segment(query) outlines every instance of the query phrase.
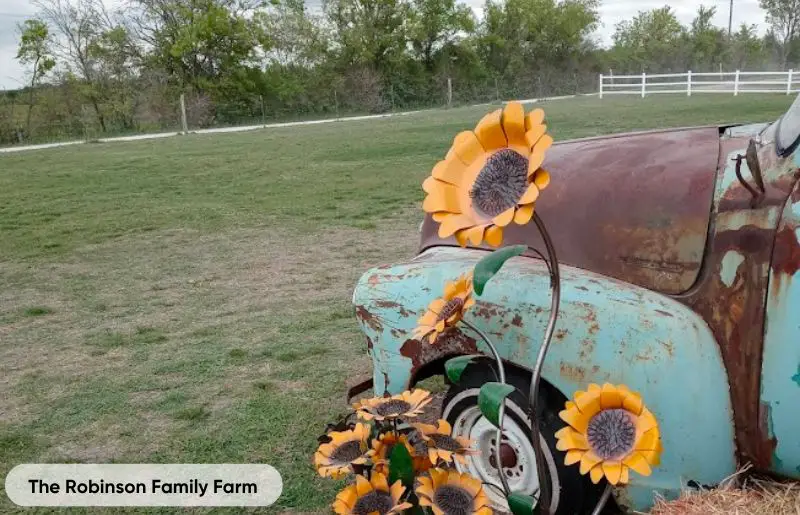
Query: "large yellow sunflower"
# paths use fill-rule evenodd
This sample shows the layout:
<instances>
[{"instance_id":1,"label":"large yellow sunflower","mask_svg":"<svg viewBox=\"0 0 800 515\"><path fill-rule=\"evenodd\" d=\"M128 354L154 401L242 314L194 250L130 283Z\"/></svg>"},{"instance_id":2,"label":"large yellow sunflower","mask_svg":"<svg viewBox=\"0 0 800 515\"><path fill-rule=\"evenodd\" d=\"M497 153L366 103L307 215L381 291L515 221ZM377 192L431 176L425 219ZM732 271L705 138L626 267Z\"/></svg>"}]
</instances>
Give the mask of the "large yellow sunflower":
<instances>
[{"instance_id":1,"label":"large yellow sunflower","mask_svg":"<svg viewBox=\"0 0 800 515\"><path fill-rule=\"evenodd\" d=\"M390 488L384 474L373 472L370 481L360 475L356 476L356 484L347 487L338 494L332 506L335 513L342 515L369 515L375 513L382 515L399 513L412 507L411 503L399 502L405 490L399 479Z\"/></svg>"},{"instance_id":2,"label":"large yellow sunflower","mask_svg":"<svg viewBox=\"0 0 800 515\"><path fill-rule=\"evenodd\" d=\"M429 476L420 476L415 491L418 497L420 506L429 506L436 515L491 515L492 511L489 500L484 491L480 481L466 473L460 473L454 470L447 470L435 468L429 471Z\"/></svg>"},{"instance_id":3,"label":"large yellow sunflower","mask_svg":"<svg viewBox=\"0 0 800 515\"><path fill-rule=\"evenodd\" d=\"M568 401L565 408L558 416L570 425L556 432L557 449L566 451L565 464L570 465L580 462L580 474L590 473L591 480L596 484L604 477L613 485L629 483L629 469L646 476L651 474L651 465L659 465L662 448L659 429L656 418L644 405L640 395L631 391L624 385L615 386L607 383L601 387L595 384L590 384L587 392L579 391L575 393L574 402Z\"/></svg>"},{"instance_id":4,"label":"large yellow sunflower","mask_svg":"<svg viewBox=\"0 0 800 515\"><path fill-rule=\"evenodd\" d=\"M321 444L314 456L314 462L319 474L324 477L340 478L353 471L353 465L365 464L368 460L369 440L371 429L367 424L357 423L354 429L340 432L332 432L327 435L331 438L330 442Z\"/></svg>"},{"instance_id":5,"label":"large yellow sunflower","mask_svg":"<svg viewBox=\"0 0 800 515\"><path fill-rule=\"evenodd\" d=\"M445 419L440 419L437 425L421 424L415 424L414 427L422 434L422 438L429 444L428 452L430 461L436 466L440 459L446 463L450 463L455 459L462 463L466 462L465 456L479 453L472 448L474 442L464 437L451 437L452 427Z\"/></svg>"},{"instance_id":6,"label":"large yellow sunflower","mask_svg":"<svg viewBox=\"0 0 800 515\"><path fill-rule=\"evenodd\" d=\"M391 397L377 397L356 402L353 406L357 411L358 416L365 420L390 420L400 418L412 418L422 414L422 408L432 401L430 392L420 389L416 389L412 391L406 391Z\"/></svg>"},{"instance_id":7,"label":"large yellow sunflower","mask_svg":"<svg viewBox=\"0 0 800 515\"><path fill-rule=\"evenodd\" d=\"M418 325L411 334L416 340L427 337L429 344L434 344L439 335L447 329L456 325L461 319L465 311L475 304L472 292L473 277L471 272L462 275L454 281L446 283L443 296L432 301L423 316L419 318Z\"/></svg>"},{"instance_id":8,"label":"large yellow sunflower","mask_svg":"<svg viewBox=\"0 0 800 515\"><path fill-rule=\"evenodd\" d=\"M374 465L373 470L388 475L389 471L389 461L393 448L399 443L405 446L412 458L414 457L415 451L408 441L407 437L403 435L398 436L395 432L387 432L382 434L377 438L372 440L372 448L368 453Z\"/></svg>"},{"instance_id":9,"label":"large yellow sunflower","mask_svg":"<svg viewBox=\"0 0 800 515\"><path fill-rule=\"evenodd\" d=\"M499 109L483 117L473 131L465 131L458 134L444 160L437 163L423 183L423 189L427 194L423 204L424 211L432 214L434 220L440 223L438 234L442 239L454 235L460 246L466 246L468 241L479 246L484 239L491 246L500 247L503 237L503 228L513 222L520 225L528 224L533 215L535 202L541 190L549 184L550 176L542 167L546 151L553 143L552 137L547 134L543 111L537 108L526 115L520 102L509 102L503 110Z\"/></svg>"}]
</instances>

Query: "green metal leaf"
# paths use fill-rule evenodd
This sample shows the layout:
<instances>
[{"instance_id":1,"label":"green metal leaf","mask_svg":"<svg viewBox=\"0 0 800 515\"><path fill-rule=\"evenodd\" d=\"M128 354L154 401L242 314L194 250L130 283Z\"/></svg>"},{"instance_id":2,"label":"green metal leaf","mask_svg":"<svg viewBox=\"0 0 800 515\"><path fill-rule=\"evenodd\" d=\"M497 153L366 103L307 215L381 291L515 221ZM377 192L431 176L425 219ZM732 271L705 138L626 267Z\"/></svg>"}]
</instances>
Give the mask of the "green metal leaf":
<instances>
[{"instance_id":1,"label":"green metal leaf","mask_svg":"<svg viewBox=\"0 0 800 515\"><path fill-rule=\"evenodd\" d=\"M507 498L508 505L513 515L528 515L537 514L540 512L536 507L536 500L531 496L518 493L511 493Z\"/></svg>"},{"instance_id":2,"label":"green metal leaf","mask_svg":"<svg viewBox=\"0 0 800 515\"><path fill-rule=\"evenodd\" d=\"M388 481L390 485L400 479L402 484L408 488L413 488L414 476L412 458L408 450L405 445L394 445L391 452L389 462L389 476Z\"/></svg>"},{"instance_id":3,"label":"green metal leaf","mask_svg":"<svg viewBox=\"0 0 800 515\"><path fill-rule=\"evenodd\" d=\"M473 276L473 289L478 296L482 295L485 285L500 269L507 260L513 257L521 255L528 247L524 245L516 245L498 249L480 260L475 266Z\"/></svg>"},{"instance_id":4,"label":"green metal leaf","mask_svg":"<svg viewBox=\"0 0 800 515\"><path fill-rule=\"evenodd\" d=\"M482 356L478 355L462 355L449 359L445 364L445 369L448 379L453 383L459 383L462 375L467 366Z\"/></svg>"},{"instance_id":5,"label":"green metal leaf","mask_svg":"<svg viewBox=\"0 0 800 515\"><path fill-rule=\"evenodd\" d=\"M499 412L504 399L514 391L514 387L507 384L495 382L487 382L482 385L480 389L478 401L479 407L482 413L495 427L499 427Z\"/></svg>"}]
</instances>

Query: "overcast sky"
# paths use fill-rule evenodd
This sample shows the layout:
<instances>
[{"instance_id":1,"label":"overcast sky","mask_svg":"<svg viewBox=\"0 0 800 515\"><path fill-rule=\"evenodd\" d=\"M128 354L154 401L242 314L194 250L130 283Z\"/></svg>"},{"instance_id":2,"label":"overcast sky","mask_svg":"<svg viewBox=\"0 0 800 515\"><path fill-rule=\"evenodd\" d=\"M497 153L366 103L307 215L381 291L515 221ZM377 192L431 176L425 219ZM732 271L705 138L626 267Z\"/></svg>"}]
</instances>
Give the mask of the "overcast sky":
<instances>
[{"instance_id":1,"label":"overcast sky","mask_svg":"<svg viewBox=\"0 0 800 515\"><path fill-rule=\"evenodd\" d=\"M616 23L635 15L638 11L661 7L670 4L681 22L687 25L691 21L699 5L716 6L717 12L714 21L718 26L727 27L728 20L729 0L624 0L601 0L601 26L596 35L602 44L609 44ZM16 25L35 14L35 9L29 0L0 0L0 88L12 89L18 87L25 80L25 72L15 59L18 36L16 29ZM734 0L734 9L733 22L735 27L742 23L757 24L760 34L767 30L763 12L758 6L758 0ZM485 0L465 0L479 14ZM307 4L313 8L314 4L319 4L319 0L307 0ZM119 4L121 0L107 0L108 5Z\"/></svg>"}]
</instances>

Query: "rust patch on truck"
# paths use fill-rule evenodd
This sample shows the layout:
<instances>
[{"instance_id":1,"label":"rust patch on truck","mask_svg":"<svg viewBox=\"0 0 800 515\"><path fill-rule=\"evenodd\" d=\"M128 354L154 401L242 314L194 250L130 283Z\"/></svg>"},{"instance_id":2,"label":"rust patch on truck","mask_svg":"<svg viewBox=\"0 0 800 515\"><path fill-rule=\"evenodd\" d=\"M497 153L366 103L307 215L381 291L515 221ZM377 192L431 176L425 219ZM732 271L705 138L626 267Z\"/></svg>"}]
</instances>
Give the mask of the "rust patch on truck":
<instances>
[{"instance_id":1,"label":"rust patch on truck","mask_svg":"<svg viewBox=\"0 0 800 515\"><path fill-rule=\"evenodd\" d=\"M417 371L422 365L443 357L465 354L473 354L478 352L476 340L465 333L456 327L447 330L441 333L434 346L425 341L421 341L416 339L409 339L404 342L400 349L400 354L405 357L409 358L412 362L412 370Z\"/></svg>"},{"instance_id":2,"label":"rust patch on truck","mask_svg":"<svg viewBox=\"0 0 800 515\"><path fill-rule=\"evenodd\" d=\"M375 331L379 333L383 331L383 325L380 320L378 316L374 315L363 306L359 305L360 306L356 306L356 317L362 322L369 327Z\"/></svg>"},{"instance_id":3,"label":"rust patch on truck","mask_svg":"<svg viewBox=\"0 0 800 515\"><path fill-rule=\"evenodd\" d=\"M795 230L791 227L787 227L776 233L774 254L772 263L773 269L776 273L791 276L795 274L800 268L800 244Z\"/></svg>"}]
</instances>

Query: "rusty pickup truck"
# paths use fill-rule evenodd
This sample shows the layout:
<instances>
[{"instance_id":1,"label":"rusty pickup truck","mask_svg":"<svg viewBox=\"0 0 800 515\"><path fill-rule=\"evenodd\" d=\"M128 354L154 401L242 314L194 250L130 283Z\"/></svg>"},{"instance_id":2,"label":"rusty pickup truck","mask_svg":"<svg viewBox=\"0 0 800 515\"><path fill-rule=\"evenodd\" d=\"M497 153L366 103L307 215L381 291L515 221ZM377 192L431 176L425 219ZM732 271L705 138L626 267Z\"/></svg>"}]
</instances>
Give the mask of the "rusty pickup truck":
<instances>
[{"instance_id":1,"label":"rusty pickup truck","mask_svg":"<svg viewBox=\"0 0 800 515\"><path fill-rule=\"evenodd\" d=\"M559 142L552 147L544 164L554 180L535 208L547 224L561 263L561 312L543 373L540 423L551 490L551 513L574 515L592 509L601 490L564 463L562 454L555 450L553 433L564 425L556 416L564 401L588 383L623 383L640 392L660 421L664 452L661 465L648 477L637 477L613 492L618 507L643 511L653 505L654 493L674 498L686 484L715 485L747 463L759 471L800 479L800 159L800 97L779 120L768 124L683 128L623 134ZM448 357L477 352L476 336L463 327L447 332L435 346L411 337L417 318L446 282L471 269L489 247L460 248L453 239L440 239L430 215L423 222L420 253L407 262L371 269L360 278L352 298L374 365L372 381L376 395L399 393L422 379L441 373ZM545 328L550 304L547 266L533 254L511 259L469 315L471 323L494 338L514 384L525 393ZM443 414L457 435L476 440L481 452L461 467L487 482L497 475L493 446L501 445L505 471L513 490L535 494L539 483L520 392L512 396L505 440L496 443L494 430L477 408L478 387L489 377L482 365L474 365L459 385L451 385L443 402ZM542 248L538 232L531 226L509 226L504 241ZM492 500L502 507L502 495Z\"/></svg>"}]
</instances>

